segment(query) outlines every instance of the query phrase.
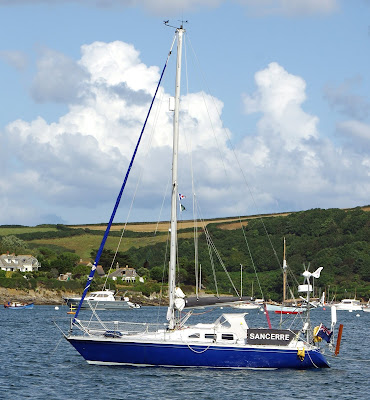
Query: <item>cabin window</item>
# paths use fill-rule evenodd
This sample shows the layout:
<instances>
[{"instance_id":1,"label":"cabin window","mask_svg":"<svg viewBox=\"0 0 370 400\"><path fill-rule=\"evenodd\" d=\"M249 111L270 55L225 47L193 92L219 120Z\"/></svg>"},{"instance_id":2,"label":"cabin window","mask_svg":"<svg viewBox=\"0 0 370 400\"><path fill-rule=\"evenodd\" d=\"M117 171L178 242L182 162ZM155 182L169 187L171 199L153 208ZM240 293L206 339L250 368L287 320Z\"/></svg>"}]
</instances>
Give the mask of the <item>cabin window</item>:
<instances>
[{"instance_id":1,"label":"cabin window","mask_svg":"<svg viewBox=\"0 0 370 400\"><path fill-rule=\"evenodd\" d=\"M194 333L188 336L188 337L192 339L195 339L200 338L200 333Z\"/></svg>"},{"instance_id":2,"label":"cabin window","mask_svg":"<svg viewBox=\"0 0 370 400\"><path fill-rule=\"evenodd\" d=\"M232 334L222 334L222 339L225 340L234 340L234 335Z\"/></svg>"},{"instance_id":3,"label":"cabin window","mask_svg":"<svg viewBox=\"0 0 370 400\"><path fill-rule=\"evenodd\" d=\"M216 334L205 334L205 339L211 339L216 340Z\"/></svg>"},{"instance_id":4,"label":"cabin window","mask_svg":"<svg viewBox=\"0 0 370 400\"><path fill-rule=\"evenodd\" d=\"M226 320L224 316L222 316L219 318L219 322L218 320L219 324L220 324L224 327L228 328L232 326L231 325L227 319Z\"/></svg>"}]
</instances>

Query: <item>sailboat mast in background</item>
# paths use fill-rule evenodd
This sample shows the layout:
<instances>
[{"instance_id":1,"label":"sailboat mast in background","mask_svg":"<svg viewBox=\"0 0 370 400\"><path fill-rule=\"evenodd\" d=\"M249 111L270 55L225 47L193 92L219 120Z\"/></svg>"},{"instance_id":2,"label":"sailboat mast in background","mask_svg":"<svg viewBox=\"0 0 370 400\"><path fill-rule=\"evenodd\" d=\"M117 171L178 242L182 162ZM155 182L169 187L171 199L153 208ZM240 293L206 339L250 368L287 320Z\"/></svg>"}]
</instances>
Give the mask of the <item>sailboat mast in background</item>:
<instances>
[{"instance_id":1,"label":"sailboat mast in background","mask_svg":"<svg viewBox=\"0 0 370 400\"><path fill-rule=\"evenodd\" d=\"M287 272L286 253L286 245L285 236L284 238L284 242L283 259L283 304L285 304L286 300L286 290L287 276Z\"/></svg>"}]
</instances>

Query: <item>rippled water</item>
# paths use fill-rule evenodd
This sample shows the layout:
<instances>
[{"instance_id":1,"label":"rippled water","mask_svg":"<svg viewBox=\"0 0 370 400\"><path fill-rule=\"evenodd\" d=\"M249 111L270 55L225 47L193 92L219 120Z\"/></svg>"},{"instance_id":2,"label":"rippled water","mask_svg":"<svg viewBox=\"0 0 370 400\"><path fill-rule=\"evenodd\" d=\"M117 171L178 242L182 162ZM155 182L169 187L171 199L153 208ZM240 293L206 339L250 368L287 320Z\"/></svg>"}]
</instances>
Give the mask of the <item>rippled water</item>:
<instances>
[{"instance_id":1,"label":"rippled water","mask_svg":"<svg viewBox=\"0 0 370 400\"><path fill-rule=\"evenodd\" d=\"M164 399L234 399L369 399L368 393L370 373L370 350L369 335L370 313L358 313L338 312L338 324L343 323L344 327L340 357L335 358L329 357L332 369L299 371L291 370L257 371L253 370L221 370L197 369L89 366L84 360L63 337L52 321L56 317L62 327L68 329L67 309L64 305L57 310L52 306L36 306L31 310L12 310L0 309L0 399L46 399L50 400L83 399L126 399ZM144 307L139 310L131 310L111 313L106 311L99 314L104 319L122 319L139 320L164 321L165 308ZM250 325L267 326L266 322L262 313L252 310L246 318ZM321 321L330 326L330 311L317 310L312 313L314 322ZM202 316L203 320L214 321L221 311L216 310ZM275 327L279 318L272 315L272 322ZM223 311L231 312L226 307Z\"/></svg>"}]
</instances>

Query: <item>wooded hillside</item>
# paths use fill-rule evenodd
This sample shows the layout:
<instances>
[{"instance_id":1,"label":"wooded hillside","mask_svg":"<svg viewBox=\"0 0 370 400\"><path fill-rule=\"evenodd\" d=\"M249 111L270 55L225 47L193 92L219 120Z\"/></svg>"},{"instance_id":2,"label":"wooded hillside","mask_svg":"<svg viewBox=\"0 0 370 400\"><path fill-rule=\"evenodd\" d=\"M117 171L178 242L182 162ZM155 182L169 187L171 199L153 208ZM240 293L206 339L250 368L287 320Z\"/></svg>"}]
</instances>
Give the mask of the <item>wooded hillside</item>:
<instances>
[{"instance_id":1,"label":"wooded hillside","mask_svg":"<svg viewBox=\"0 0 370 400\"><path fill-rule=\"evenodd\" d=\"M198 229L199 249L199 260L202 270L202 284L207 291L216 291L213 275L217 275L218 292L232 293L232 286L217 259L221 257L236 286L240 291L240 264L243 264L243 294L251 296L253 288L255 296L280 300L282 295L282 279L283 237L287 238L286 259L292 274L288 277L290 288L295 291L297 284L303 283L302 273L305 267L311 271L324 266L320 279L315 282L317 294L319 290L329 292L330 297L336 295L336 299L357 296L367 300L370 293L370 213L359 207L351 210L331 209L319 209L274 216L243 217L241 221L245 231L240 228L241 222L234 218L207 221L207 227L218 253L211 251L212 260L203 229ZM55 279L60 273L73 272L73 283L63 283L83 288L88 270L79 260L89 261L93 259L106 227L102 224L89 226L44 225L36 227L0 226L1 252L14 252L18 254L34 254L43 265L39 273L33 274L28 283L34 285L41 279L45 286L48 279ZM116 261L122 266L127 264L137 270L141 276L145 276L149 286L162 281L167 272L168 255L168 223L163 223L160 231L153 234L153 224L136 224L127 226ZM194 232L191 221L179 226L179 267L178 278L189 291L194 284ZM106 270L110 267L112 254L115 250L121 234L120 225L116 224L110 235L100 263ZM11 278L0 274L0 286L8 286ZM158 289L158 285L144 288L141 283L141 289L145 292ZM22 277L17 283L24 286L28 282Z\"/></svg>"}]
</instances>

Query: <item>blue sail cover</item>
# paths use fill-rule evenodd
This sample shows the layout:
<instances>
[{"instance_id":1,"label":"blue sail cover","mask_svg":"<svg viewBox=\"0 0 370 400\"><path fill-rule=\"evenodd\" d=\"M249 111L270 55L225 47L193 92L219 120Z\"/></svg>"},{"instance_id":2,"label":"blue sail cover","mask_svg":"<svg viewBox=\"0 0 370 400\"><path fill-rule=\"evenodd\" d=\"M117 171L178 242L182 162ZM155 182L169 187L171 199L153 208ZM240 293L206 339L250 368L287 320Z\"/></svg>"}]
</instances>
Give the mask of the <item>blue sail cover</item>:
<instances>
[{"instance_id":1,"label":"blue sail cover","mask_svg":"<svg viewBox=\"0 0 370 400\"><path fill-rule=\"evenodd\" d=\"M135 158L151 111L153 105L165 71L172 51L172 46L168 55L164 66L152 100L144 123L138 140L133 154L131 160L118 196L112 213L104 235L88 278L80 301L74 317L73 322L76 320L81 308L82 304L91 284L107 239L117 210L125 187ZM172 44L173 47L174 40Z\"/></svg>"}]
</instances>

